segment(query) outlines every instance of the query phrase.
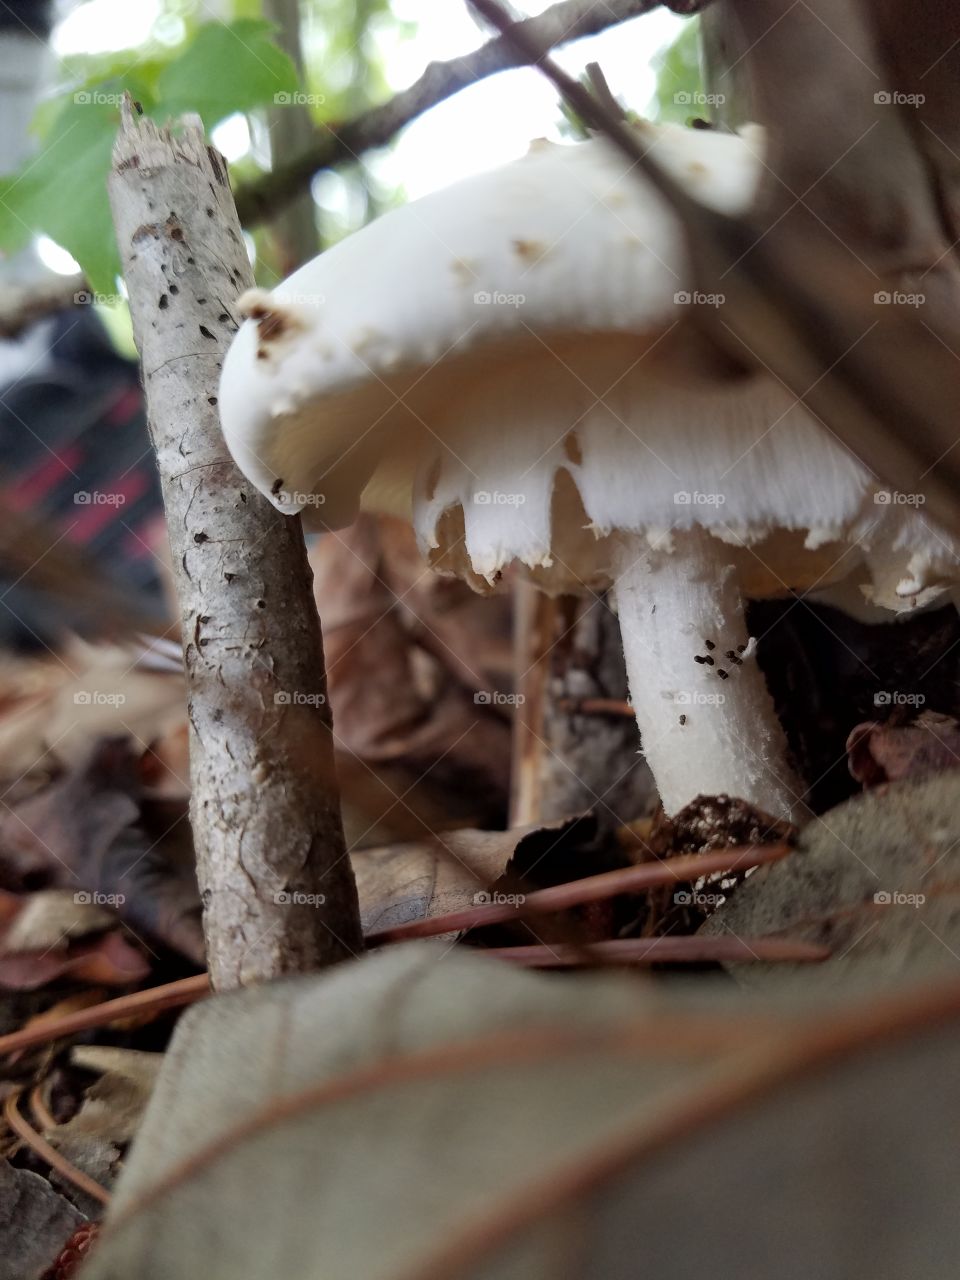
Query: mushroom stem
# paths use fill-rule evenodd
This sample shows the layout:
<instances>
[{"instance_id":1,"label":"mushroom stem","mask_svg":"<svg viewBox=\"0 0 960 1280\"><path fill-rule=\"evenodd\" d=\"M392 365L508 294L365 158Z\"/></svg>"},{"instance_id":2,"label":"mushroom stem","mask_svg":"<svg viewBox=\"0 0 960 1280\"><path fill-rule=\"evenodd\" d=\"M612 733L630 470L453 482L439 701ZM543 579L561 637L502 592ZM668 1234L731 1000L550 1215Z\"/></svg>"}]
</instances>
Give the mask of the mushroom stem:
<instances>
[{"instance_id":1,"label":"mushroom stem","mask_svg":"<svg viewBox=\"0 0 960 1280\"><path fill-rule=\"evenodd\" d=\"M624 536L614 559L615 591L631 698L642 740L642 749L656 781L665 811L672 815L699 795L726 794L744 799L775 817L796 820L806 811L801 799L804 789L789 764L786 741L746 629L743 604L729 547L699 528L667 534L658 549L636 534Z\"/></svg>"}]
</instances>

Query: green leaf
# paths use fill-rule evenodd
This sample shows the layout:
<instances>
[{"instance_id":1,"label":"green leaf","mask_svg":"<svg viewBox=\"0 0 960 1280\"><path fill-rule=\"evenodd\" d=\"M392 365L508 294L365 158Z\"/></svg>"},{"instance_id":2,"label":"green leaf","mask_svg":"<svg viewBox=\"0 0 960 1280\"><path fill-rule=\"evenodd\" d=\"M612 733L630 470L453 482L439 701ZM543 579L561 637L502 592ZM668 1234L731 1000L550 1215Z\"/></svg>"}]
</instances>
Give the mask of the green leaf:
<instances>
[{"instance_id":1,"label":"green leaf","mask_svg":"<svg viewBox=\"0 0 960 1280\"><path fill-rule=\"evenodd\" d=\"M292 95L299 89L297 73L289 57L272 43L270 24L259 20L245 19L228 24L212 23L204 25L184 52L170 63L160 75L158 85L161 112L173 116L186 111L199 113L208 128L235 112L244 112Z\"/></svg>"},{"instance_id":2,"label":"green leaf","mask_svg":"<svg viewBox=\"0 0 960 1280\"><path fill-rule=\"evenodd\" d=\"M13 256L25 247L31 241L33 229L21 216L17 188L22 179L15 174L0 178L0 258Z\"/></svg>"},{"instance_id":3,"label":"green leaf","mask_svg":"<svg viewBox=\"0 0 960 1280\"><path fill-rule=\"evenodd\" d=\"M54 119L38 153L0 186L0 243L5 251L15 251L34 235L44 233L69 251L80 265L95 291L114 294L119 265L106 189L113 142L119 123L120 93L115 86L100 86L73 93Z\"/></svg>"},{"instance_id":4,"label":"green leaf","mask_svg":"<svg viewBox=\"0 0 960 1280\"><path fill-rule=\"evenodd\" d=\"M273 102L277 94L293 95L298 89L297 75L290 59L270 41L270 24L249 18L227 25L213 22L201 27L186 48L163 67L155 57L138 68L136 80L123 75L85 85L51 109L45 109L39 123L45 136L39 151L16 174L0 179L0 253L17 253L35 234L44 233L73 254L96 292L113 294L119 265L107 194L112 148L119 123L119 106L125 89L160 123L189 111L199 113L208 129L229 115Z\"/></svg>"},{"instance_id":5,"label":"green leaf","mask_svg":"<svg viewBox=\"0 0 960 1280\"><path fill-rule=\"evenodd\" d=\"M686 22L676 39L651 61L657 75L657 89L648 111L653 118L666 122L685 123L692 117L707 114L702 102L703 86L700 66L699 21L695 17Z\"/></svg>"}]
</instances>

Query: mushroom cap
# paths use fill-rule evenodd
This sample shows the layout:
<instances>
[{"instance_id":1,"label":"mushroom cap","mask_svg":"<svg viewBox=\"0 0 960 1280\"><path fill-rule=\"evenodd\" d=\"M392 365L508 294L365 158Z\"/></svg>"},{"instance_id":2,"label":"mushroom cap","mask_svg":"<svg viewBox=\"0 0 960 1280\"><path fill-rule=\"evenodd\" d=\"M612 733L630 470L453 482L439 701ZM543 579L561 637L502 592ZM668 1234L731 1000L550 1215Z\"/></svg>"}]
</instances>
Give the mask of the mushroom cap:
<instances>
[{"instance_id":1,"label":"mushroom cap","mask_svg":"<svg viewBox=\"0 0 960 1280\"><path fill-rule=\"evenodd\" d=\"M867 564L875 603L901 610L940 590L958 548L933 537L915 508L874 502L877 480L782 387L762 374L724 380L678 372L670 351L695 305L722 305L722 297L694 297L680 225L659 195L604 137L572 145L536 142L524 158L391 211L307 264L270 293L254 289L240 301L243 323L224 362L219 404L226 441L240 469L282 512L302 512L309 527L333 529L352 523L361 505L412 517L421 547L433 563L486 588L513 562L521 562L549 590L584 590L608 586L615 542L623 533L643 535L662 555L670 551L670 530L703 526L729 545L747 595L776 595L837 581ZM750 206L760 174L759 130L743 136L669 126L641 126L655 158L705 204L734 215Z\"/></svg>"}]
</instances>

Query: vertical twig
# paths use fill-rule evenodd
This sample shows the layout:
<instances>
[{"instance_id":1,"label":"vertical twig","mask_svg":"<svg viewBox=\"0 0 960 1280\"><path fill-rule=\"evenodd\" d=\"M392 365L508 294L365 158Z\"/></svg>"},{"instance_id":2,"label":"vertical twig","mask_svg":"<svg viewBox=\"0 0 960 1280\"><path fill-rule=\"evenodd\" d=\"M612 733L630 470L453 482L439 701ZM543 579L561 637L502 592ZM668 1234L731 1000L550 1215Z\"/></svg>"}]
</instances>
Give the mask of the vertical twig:
<instances>
[{"instance_id":1,"label":"vertical twig","mask_svg":"<svg viewBox=\"0 0 960 1280\"><path fill-rule=\"evenodd\" d=\"M318 252L320 247L317 231L314 201L310 187L306 185L303 191L271 220L271 230L276 238L279 252L281 275L287 275ZM270 139L271 166L276 168L279 162L305 149L313 138L314 128L308 103L304 101L275 101L267 116ZM276 25L276 41L294 63L301 83L306 83L300 28L301 17L299 0L263 0L264 17Z\"/></svg>"},{"instance_id":2,"label":"vertical twig","mask_svg":"<svg viewBox=\"0 0 960 1280\"><path fill-rule=\"evenodd\" d=\"M147 120L135 120L128 102L115 147L110 196L146 393L150 428L160 472L182 623L191 740L192 818L211 978L218 989L315 969L358 952L362 946L355 887L343 840L319 625L299 521L281 516L246 483L231 461L220 433L216 407L220 365L235 328L233 301L253 280L223 160L205 141L199 122L188 121L176 137Z\"/></svg>"},{"instance_id":3,"label":"vertical twig","mask_svg":"<svg viewBox=\"0 0 960 1280\"><path fill-rule=\"evenodd\" d=\"M518 698L513 723L512 769L510 807L510 826L529 825L540 821L542 816L545 743L543 737L550 654L556 627L557 606L555 600L540 591L528 580L518 578L513 589L514 617L514 665Z\"/></svg>"}]
</instances>

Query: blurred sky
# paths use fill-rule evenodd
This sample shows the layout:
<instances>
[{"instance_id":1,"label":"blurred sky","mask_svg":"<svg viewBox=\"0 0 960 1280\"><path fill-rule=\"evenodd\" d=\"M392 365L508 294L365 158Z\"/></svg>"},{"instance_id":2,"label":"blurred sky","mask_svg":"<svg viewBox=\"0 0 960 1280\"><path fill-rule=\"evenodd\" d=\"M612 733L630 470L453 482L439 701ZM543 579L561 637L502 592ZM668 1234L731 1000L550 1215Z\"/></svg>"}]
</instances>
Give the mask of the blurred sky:
<instances>
[{"instance_id":1,"label":"blurred sky","mask_svg":"<svg viewBox=\"0 0 960 1280\"><path fill-rule=\"evenodd\" d=\"M556 91L532 69L517 69L483 80L427 112L399 134L394 149L380 153L371 163L373 174L413 199L466 175L504 163L523 154L533 137L558 137L559 114ZM430 61L444 61L476 48L486 39L462 0L393 0L395 16L417 25L416 35L404 38L391 26L376 27L371 40L378 45L391 88L401 90L417 79ZM655 89L651 58L677 35L683 21L662 8L556 52L556 59L569 71L578 75L589 61L599 62L613 91L634 109L644 110ZM160 0L89 0L69 11L54 31L53 44L58 55L135 48L153 34L174 43L180 38L179 18L162 18ZM250 147L246 120L239 116L221 124L213 138L230 160L236 160ZM319 202L334 210L346 193L335 175L321 175L314 192ZM69 256L47 244L42 252L47 264L58 271L76 269ZM207 21L228 17L228 6L207 0L200 8ZM516 6L529 15L549 7L550 0L528 0Z\"/></svg>"}]
</instances>

